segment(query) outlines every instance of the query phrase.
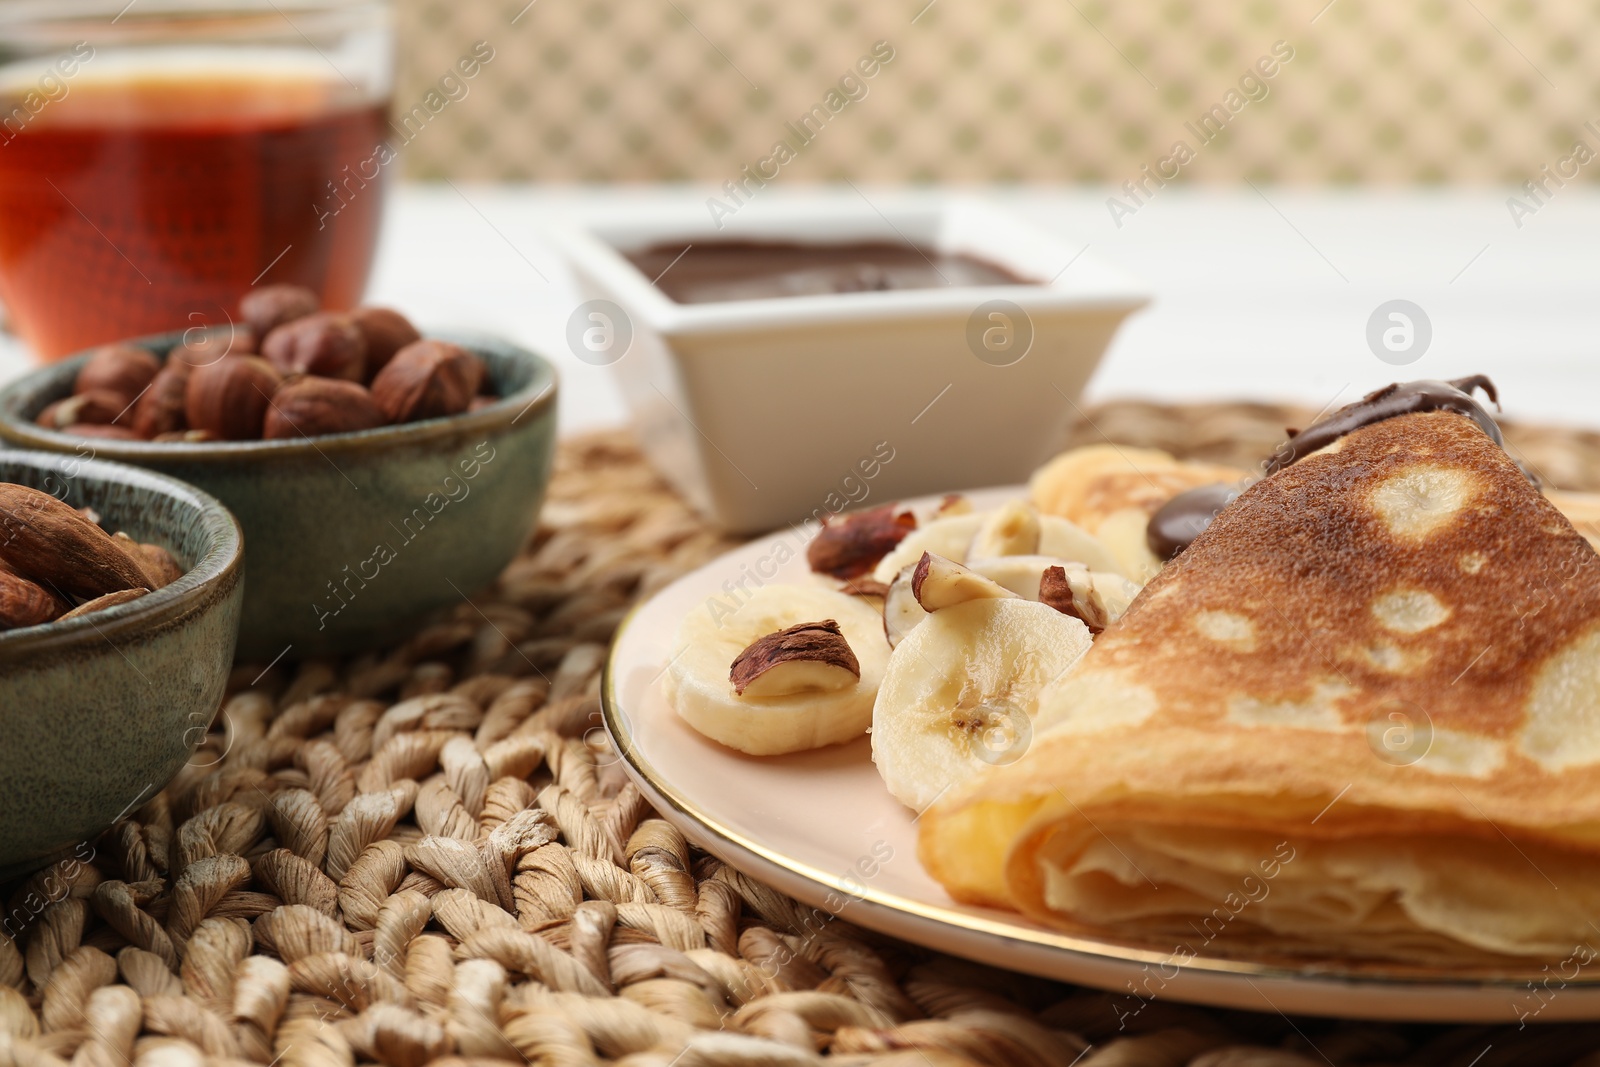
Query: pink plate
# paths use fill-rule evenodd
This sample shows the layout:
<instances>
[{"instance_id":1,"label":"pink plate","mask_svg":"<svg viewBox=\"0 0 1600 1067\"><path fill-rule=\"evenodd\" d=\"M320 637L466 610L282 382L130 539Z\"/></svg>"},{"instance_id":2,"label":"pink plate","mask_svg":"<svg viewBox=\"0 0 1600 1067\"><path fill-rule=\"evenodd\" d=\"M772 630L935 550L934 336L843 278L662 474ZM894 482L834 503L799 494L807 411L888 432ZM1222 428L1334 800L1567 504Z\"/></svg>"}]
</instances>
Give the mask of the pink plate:
<instances>
[{"instance_id":1,"label":"pink plate","mask_svg":"<svg viewBox=\"0 0 1600 1067\"><path fill-rule=\"evenodd\" d=\"M727 749L692 730L669 708L661 684L680 619L718 600L732 608L728 590L776 582L809 582L803 547L816 528L808 526L759 538L672 583L634 611L619 630L608 663L603 693L605 725L632 778L661 813L695 843L724 861L816 909L810 925L817 930L838 918L937 950L1000 967L1126 994L1112 1009L1125 1018L1154 998L1249 1010L1392 1020L1495 1023L1600 1019L1600 970L1579 968L1567 979L1556 965L1517 977L1487 979L1329 964L1301 967L1203 955L1175 962L1173 952L1051 931L1011 913L957 905L923 870L916 857L915 815L890 796L872 765L868 739L792 756L755 758ZM980 509L1023 494L1021 487L970 493Z\"/></svg>"}]
</instances>

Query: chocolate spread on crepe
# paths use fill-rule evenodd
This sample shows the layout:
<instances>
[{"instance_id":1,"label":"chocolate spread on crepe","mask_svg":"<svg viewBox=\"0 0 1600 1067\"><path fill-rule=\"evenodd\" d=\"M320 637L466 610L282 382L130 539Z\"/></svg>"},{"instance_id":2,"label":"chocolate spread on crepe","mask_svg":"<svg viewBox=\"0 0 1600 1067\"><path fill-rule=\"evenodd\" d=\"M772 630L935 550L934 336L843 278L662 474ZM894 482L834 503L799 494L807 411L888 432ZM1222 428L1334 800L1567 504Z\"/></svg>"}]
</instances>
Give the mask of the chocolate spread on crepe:
<instances>
[{"instance_id":1,"label":"chocolate spread on crepe","mask_svg":"<svg viewBox=\"0 0 1600 1067\"><path fill-rule=\"evenodd\" d=\"M1454 411L1472 418L1498 444L1504 444L1499 426L1471 395L1480 388L1498 408L1498 392L1486 375L1476 375L1450 381L1424 380L1390 384L1316 421L1304 431L1289 431L1289 438L1266 463L1265 473L1270 474L1329 445L1355 429L1404 414L1436 410ZM1221 484L1198 487L1173 497L1152 515L1147 526L1147 544L1158 560L1169 561L1182 552L1239 493L1235 485Z\"/></svg>"},{"instance_id":2,"label":"chocolate spread on crepe","mask_svg":"<svg viewBox=\"0 0 1600 1067\"><path fill-rule=\"evenodd\" d=\"M1491 971L1564 956L1594 939L1600 894L1600 557L1476 423L1445 410L1406 414L1363 426L1246 489L1184 553L1160 572L1066 678L1042 695L1031 750L1015 764L987 770L930 808L919 821L921 861L959 901L1014 907L1046 923L1210 955L1393 960Z\"/></svg>"}]
</instances>

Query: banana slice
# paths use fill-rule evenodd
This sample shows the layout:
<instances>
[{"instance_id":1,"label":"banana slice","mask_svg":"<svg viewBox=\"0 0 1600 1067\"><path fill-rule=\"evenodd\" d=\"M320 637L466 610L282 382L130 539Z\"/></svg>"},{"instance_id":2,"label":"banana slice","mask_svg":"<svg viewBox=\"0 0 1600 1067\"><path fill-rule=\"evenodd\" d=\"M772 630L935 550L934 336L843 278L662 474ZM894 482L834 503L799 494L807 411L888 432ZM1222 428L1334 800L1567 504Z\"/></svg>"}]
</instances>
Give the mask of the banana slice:
<instances>
[{"instance_id":1,"label":"banana slice","mask_svg":"<svg viewBox=\"0 0 1600 1067\"><path fill-rule=\"evenodd\" d=\"M1021 539L1010 539L1003 542L1017 552L993 552L992 546L1002 541L997 532L1001 522L995 515L1011 508L1009 503L1005 508L935 519L911 533L880 561L871 576L876 580L889 585L903 567L917 562L925 551L962 563L970 559L1003 554L1036 554L1081 563L1091 570L1112 572L1128 576L1123 566L1108 548L1095 537L1068 520L1056 516L1038 515L1038 536L1036 545ZM973 552L974 543L985 524L993 522L995 537L986 536ZM1025 502L1017 501L1024 508L1030 507Z\"/></svg>"},{"instance_id":2,"label":"banana slice","mask_svg":"<svg viewBox=\"0 0 1600 1067\"><path fill-rule=\"evenodd\" d=\"M968 568L1026 599L1040 601L1040 585L1045 571L1052 566L1062 566L1077 596L1094 598L1103 606L1109 621L1114 621L1122 615L1143 587L1117 573L1087 569L1081 564L1041 555L1027 556L1010 556L968 561Z\"/></svg>"},{"instance_id":3,"label":"banana slice","mask_svg":"<svg viewBox=\"0 0 1600 1067\"><path fill-rule=\"evenodd\" d=\"M1039 550L1042 534L1039 512L1025 500L1012 500L987 514L968 548L968 556L972 558L984 558L1035 553Z\"/></svg>"},{"instance_id":4,"label":"banana slice","mask_svg":"<svg viewBox=\"0 0 1600 1067\"><path fill-rule=\"evenodd\" d=\"M881 582L890 583L903 567L916 564L926 551L960 562L965 560L967 549L984 518L984 513L960 514L934 519L912 532L881 559L871 576Z\"/></svg>"},{"instance_id":5,"label":"banana slice","mask_svg":"<svg viewBox=\"0 0 1600 1067\"><path fill-rule=\"evenodd\" d=\"M672 659L664 682L667 699L676 712L697 731L727 746L754 755L773 755L801 751L846 741L861 735L871 723L874 700L887 664L888 652L881 615L860 598L812 585L770 585L759 588L733 613L692 612L680 625ZM793 663L737 694L731 675L734 662L760 640L803 623L818 623L835 619L860 672L857 680L823 662L809 668Z\"/></svg>"},{"instance_id":6,"label":"banana slice","mask_svg":"<svg viewBox=\"0 0 1600 1067\"><path fill-rule=\"evenodd\" d=\"M891 649L896 647L905 636L929 615L917 599L913 585L913 580L918 564L912 563L903 567L890 584L883 602L884 631Z\"/></svg>"},{"instance_id":7,"label":"banana slice","mask_svg":"<svg viewBox=\"0 0 1600 1067\"><path fill-rule=\"evenodd\" d=\"M1066 674L1090 646L1091 638L1083 623L1043 604L1017 598L973 600L933 612L902 639L890 657L872 716L872 758L892 795L919 812L950 787L984 767L1012 762L1023 754L1032 738L1032 718L1040 690Z\"/></svg>"}]
</instances>

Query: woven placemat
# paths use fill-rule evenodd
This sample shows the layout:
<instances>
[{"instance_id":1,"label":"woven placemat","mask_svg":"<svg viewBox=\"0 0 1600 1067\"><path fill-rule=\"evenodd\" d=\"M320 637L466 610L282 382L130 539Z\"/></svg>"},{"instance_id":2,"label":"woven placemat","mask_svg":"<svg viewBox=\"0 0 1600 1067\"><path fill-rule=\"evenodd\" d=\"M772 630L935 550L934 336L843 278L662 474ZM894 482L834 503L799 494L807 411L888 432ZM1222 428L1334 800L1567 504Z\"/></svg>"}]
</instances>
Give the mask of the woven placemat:
<instances>
[{"instance_id":1,"label":"woven placemat","mask_svg":"<svg viewBox=\"0 0 1600 1067\"><path fill-rule=\"evenodd\" d=\"M970 964L863 931L804 907L694 849L641 800L597 727L599 672L611 632L634 601L727 548L648 468L625 433L602 433L564 441L540 532L495 588L391 650L344 661L237 667L219 724L173 784L68 860L9 888L0 949L0 1064L378 1064L761 1065L1262 1067L1403 1063L1484 1067L1575 1063L1600 1046L1600 1026L1407 1026L1207 1010L1072 987ZM1096 409L1075 434L1248 463L1306 414L1273 406L1116 404ZM1513 435L1548 477L1573 487L1594 486L1600 449L1592 435L1547 430Z\"/></svg>"}]
</instances>

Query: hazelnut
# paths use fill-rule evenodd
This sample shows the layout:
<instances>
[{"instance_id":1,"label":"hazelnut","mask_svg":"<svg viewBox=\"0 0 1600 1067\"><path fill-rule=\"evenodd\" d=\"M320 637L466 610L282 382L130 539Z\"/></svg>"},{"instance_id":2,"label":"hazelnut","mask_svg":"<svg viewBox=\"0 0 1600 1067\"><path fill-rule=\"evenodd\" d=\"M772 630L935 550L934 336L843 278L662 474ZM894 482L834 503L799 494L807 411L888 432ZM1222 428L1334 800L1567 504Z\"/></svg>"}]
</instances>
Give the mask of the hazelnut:
<instances>
[{"instance_id":1,"label":"hazelnut","mask_svg":"<svg viewBox=\"0 0 1600 1067\"><path fill-rule=\"evenodd\" d=\"M784 696L812 689L836 690L858 683L861 673L858 660L836 621L830 619L796 625L761 637L744 649L731 663L729 678L737 695L758 698Z\"/></svg>"},{"instance_id":2,"label":"hazelnut","mask_svg":"<svg viewBox=\"0 0 1600 1067\"><path fill-rule=\"evenodd\" d=\"M1115 618L1104 598L1094 586L1092 576L1087 572L1076 572L1071 576L1063 566L1050 566L1042 573L1039 594L1040 602L1084 623L1092 635L1099 635Z\"/></svg>"},{"instance_id":3,"label":"hazelnut","mask_svg":"<svg viewBox=\"0 0 1600 1067\"><path fill-rule=\"evenodd\" d=\"M142 397L137 401L132 414L132 427L140 437L153 438L163 434L182 430L185 426L185 395L192 368L186 363L174 362L170 362L158 373Z\"/></svg>"},{"instance_id":4,"label":"hazelnut","mask_svg":"<svg viewBox=\"0 0 1600 1067\"><path fill-rule=\"evenodd\" d=\"M208 431L225 440L252 440L260 437L265 415L273 395L281 382L281 377L275 368L265 360L254 356L236 356L196 369L190 375L185 396L186 419L191 428Z\"/></svg>"},{"instance_id":5,"label":"hazelnut","mask_svg":"<svg viewBox=\"0 0 1600 1067\"><path fill-rule=\"evenodd\" d=\"M895 504L885 504L871 509L824 517L822 528L807 548L807 561L814 572L828 574L841 579L852 579L872 571L879 561L917 527L915 516L909 511L897 511Z\"/></svg>"},{"instance_id":6,"label":"hazelnut","mask_svg":"<svg viewBox=\"0 0 1600 1067\"><path fill-rule=\"evenodd\" d=\"M281 284L258 287L249 291L240 299L239 310L245 323L254 333L257 338L263 338L279 325L316 313L320 306L320 300L315 292L303 286Z\"/></svg>"},{"instance_id":7,"label":"hazelnut","mask_svg":"<svg viewBox=\"0 0 1600 1067\"><path fill-rule=\"evenodd\" d=\"M219 440L218 436L210 430L187 430L173 431L156 435L152 440L157 443L202 443Z\"/></svg>"},{"instance_id":8,"label":"hazelnut","mask_svg":"<svg viewBox=\"0 0 1600 1067\"><path fill-rule=\"evenodd\" d=\"M386 420L366 388L354 382L309 376L286 382L274 396L264 421L263 437L270 440L352 432L382 426Z\"/></svg>"},{"instance_id":9,"label":"hazelnut","mask_svg":"<svg viewBox=\"0 0 1600 1067\"><path fill-rule=\"evenodd\" d=\"M366 341L366 373L369 378L383 368L399 350L421 339L419 331L401 314L388 308L368 306L358 308L351 312L350 317Z\"/></svg>"},{"instance_id":10,"label":"hazelnut","mask_svg":"<svg viewBox=\"0 0 1600 1067\"><path fill-rule=\"evenodd\" d=\"M36 423L46 429L63 430L70 426L88 424L108 425L118 420L129 421L129 401L118 394L102 391L80 393L65 399L51 403L36 416Z\"/></svg>"},{"instance_id":11,"label":"hazelnut","mask_svg":"<svg viewBox=\"0 0 1600 1067\"><path fill-rule=\"evenodd\" d=\"M366 344L364 336L349 316L332 312L322 312L284 324L266 336L261 346L263 356L283 374L303 373L358 382L365 380Z\"/></svg>"},{"instance_id":12,"label":"hazelnut","mask_svg":"<svg viewBox=\"0 0 1600 1067\"><path fill-rule=\"evenodd\" d=\"M74 387L75 395L102 391L122 398L122 406L128 405L143 392L160 370L160 362L148 350L129 344L110 344L95 350L78 372Z\"/></svg>"},{"instance_id":13,"label":"hazelnut","mask_svg":"<svg viewBox=\"0 0 1600 1067\"><path fill-rule=\"evenodd\" d=\"M389 421L397 423L456 414L467 410L484 377L484 363L460 345L434 340L421 340L405 347L374 378L371 387L373 398Z\"/></svg>"},{"instance_id":14,"label":"hazelnut","mask_svg":"<svg viewBox=\"0 0 1600 1067\"><path fill-rule=\"evenodd\" d=\"M186 331L182 341L169 352L166 366L185 365L191 368L210 364L232 355L257 353L258 337L250 327L242 324L231 324Z\"/></svg>"}]
</instances>

